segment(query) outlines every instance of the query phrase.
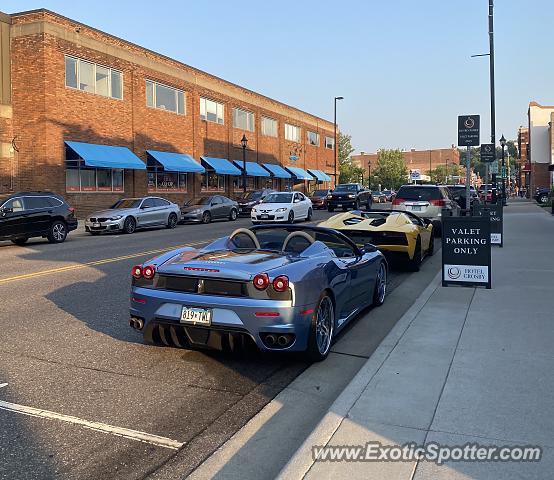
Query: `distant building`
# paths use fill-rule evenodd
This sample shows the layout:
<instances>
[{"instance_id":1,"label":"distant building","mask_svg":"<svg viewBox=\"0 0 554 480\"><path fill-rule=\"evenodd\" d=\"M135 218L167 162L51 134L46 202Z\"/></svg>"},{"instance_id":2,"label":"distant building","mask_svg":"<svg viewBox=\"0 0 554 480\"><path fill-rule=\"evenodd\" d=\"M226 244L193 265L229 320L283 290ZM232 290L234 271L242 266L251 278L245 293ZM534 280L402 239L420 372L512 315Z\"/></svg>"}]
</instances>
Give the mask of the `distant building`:
<instances>
[{"instance_id":1,"label":"distant building","mask_svg":"<svg viewBox=\"0 0 554 480\"><path fill-rule=\"evenodd\" d=\"M518 186L526 188L530 188L530 178L531 166L529 160L529 128L521 126L518 130L517 142L518 148L518 173L519 171L518 180Z\"/></svg>"},{"instance_id":2,"label":"distant building","mask_svg":"<svg viewBox=\"0 0 554 480\"><path fill-rule=\"evenodd\" d=\"M551 179L550 168L554 163L553 146L553 140L554 132L552 128L552 124L554 120L554 106L544 106L533 101L529 103L528 114L528 119L529 123L528 132L528 139L529 147L527 161L529 165L529 184L532 195L537 187L548 187L552 184Z\"/></svg>"},{"instance_id":3,"label":"distant building","mask_svg":"<svg viewBox=\"0 0 554 480\"><path fill-rule=\"evenodd\" d=\"M419 150L412 149L409 151L403 151L403 157L407 170L419 170L423 179L427 176L430 170L434 170L439 166L443 166L455 164L460 165L460 153L453 144L450 148ZM374 170L377 166L378 160L378 154L361 152L359 155L354 155L351 157L354 164L362 168L368 173L370 169Z\"/></svg>"}]
</instances>

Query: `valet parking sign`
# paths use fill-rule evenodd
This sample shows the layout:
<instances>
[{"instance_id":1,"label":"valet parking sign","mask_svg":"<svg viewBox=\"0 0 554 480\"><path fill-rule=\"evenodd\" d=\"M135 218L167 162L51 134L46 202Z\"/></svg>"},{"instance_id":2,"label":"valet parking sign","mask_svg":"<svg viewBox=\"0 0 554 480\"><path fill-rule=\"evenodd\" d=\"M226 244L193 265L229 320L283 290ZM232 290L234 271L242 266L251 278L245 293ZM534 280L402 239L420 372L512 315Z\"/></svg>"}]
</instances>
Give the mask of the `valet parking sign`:
<instances>
[{"instance_id":1,"label":"valet parking sign","mask_svg":"<svg viewBox=\"0 0 554 480\"><path fill-rule=\"evenodd\" d=\"M442 220L442 286L449 286L455 285L472 287L479 286L491 289L491 247L490 222L488 218L479 216L473 217L450 217L444 216Z\"/></svg>"}]
</instances>

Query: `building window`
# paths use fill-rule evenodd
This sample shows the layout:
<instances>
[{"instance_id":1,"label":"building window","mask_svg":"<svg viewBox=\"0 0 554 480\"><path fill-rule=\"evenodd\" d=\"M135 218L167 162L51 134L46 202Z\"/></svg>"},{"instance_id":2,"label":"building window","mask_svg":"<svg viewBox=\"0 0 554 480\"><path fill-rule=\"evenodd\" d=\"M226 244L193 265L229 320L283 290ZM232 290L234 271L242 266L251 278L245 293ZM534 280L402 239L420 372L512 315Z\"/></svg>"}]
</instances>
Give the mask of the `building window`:
<instances>
[{"instance_id":1,"label":"building window","mask_svg":"<svg viewBox=\"0 0 554 480\"><path fill-rule=\"evenodd\" d=\"M285 139L291 141L296 142L300 142L300 127L292 125L286 123L285 126Z\"/></svg>"},{"instance_id":2,"label":"building window","mask_svg":"<svg viewBox=\"0 0 554 480\"><path fill-rule=\"evenodd\" d=\"M154 159L148 156L147 163L147 173L148 179L147 188L148 192L187 192L187 174L185 173L165 171L162 165L160 164Z\"/></svg>"},{"instance_id":3,"label":"building window","mask_svg":"<svg viewBox=\"0 0 554 480\"><path fill-rule=\"evenodd\" d=\"M262 135L274 137L278 136L278 121L268 117L263 117L262 115L261 125Z\"/></svg>"},{"instance_id":4,"label":"building window","mask_svg":"<svg viewBox=\"0 0 554 480\"><path fill-rule=\"evenodd\" d=\"M65 56L65 83L66 87L78 89L87 92L118 99L122 99L122 72L113 69L77 58Z\"/></svg>"},{"instance_id":5,"label":"building window","mask_svg":"<svg viewBox=\"0 0 554 480\"><path fill-rule=\"evenodd\" d=\"M331 137L326 136L325 139L325 148L328 149L333 149L334 147L334 139Z\"/></svg>"},{"instance_id":6,"label":"building window","mask_svg":"<svg viewBox=\"0 0 554 480\"><path fill-rule=\"evenodd\" d=\"M225 176L216 174L214 170L206 170L206 173L202 175L202 179L201 188L202 191L225 191Z\"/></svg>"},{"instance_id":7,"label":"building window","mask_svg":"<svg viewBox=\"0 0 554 480\"><path fill-rule=\"evenodd\" d=\"M181 115L185 115L185 101L184 103L185 94L183 91L170 87L166 86L150 80L146 80L146 100L147 106L163 110L167 110Z\"/></svg>"},{"instance_id":8,"label":"building window","mask_svg":"<svg viewBox=\"0 0 554 480\"><path fill-rule=\"evenodd\" d=\"M319 134L314 132L308 131L307 134L307 139L309 144L315 146L319 146L320 140Z\"/></svg>"},{"instance_id":9,"label":"building window","mask_svg":"<svg viewBox=\"0 0 554 480\"><path fill-rule=\"evenodd\" d=\"M233 127L239 129L245 130L253 132L255 128L254 125L254 114L251 112L236 108L233 108Z\"/></svg>"},{"instance_id":10,"label":"building window","mask_svg":"<svg viewBox=\"0 0 554 480\"><path fill-rule=\"evenodd\" d=\"M101 169L66 165L66 192L124 192L124 169Z\"/></svg>"},{"instance_id":11,"label":"building window","mask_svg":"<svg viewBox=\"0 0 554 480\"><path fill-rule=\"evenodd\" d=\"M208 121L220 124L224 124L224 105L220 103L201 97L200 100L200 116L202 120Z\"/></svg>"},{"instance_id":12,"label":"building window","mask_svg":"<svg viewBox=\"0 0 554 480\"><path fill-rule=\"evenodd\" d=\"M234 176L233 179L233 190L235 191L239 191L243 189L243 181L242 176ZM246 184L247 190L255 190L256 188L256 177L247 176L246 179Z\"/></svg>"}]
</instances>

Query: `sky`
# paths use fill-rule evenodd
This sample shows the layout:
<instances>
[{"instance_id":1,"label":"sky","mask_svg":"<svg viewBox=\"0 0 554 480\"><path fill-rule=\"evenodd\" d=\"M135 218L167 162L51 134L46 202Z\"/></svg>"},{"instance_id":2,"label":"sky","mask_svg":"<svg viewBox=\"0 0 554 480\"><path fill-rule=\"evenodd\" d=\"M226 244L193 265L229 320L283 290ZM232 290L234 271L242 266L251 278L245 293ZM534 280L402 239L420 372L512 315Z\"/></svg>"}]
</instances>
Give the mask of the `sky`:
<instances>
[{"instance_id":1,"label":"sky","mask_svg":"<svg viewBox=\"0 0 554 480\"><path fill-rule=\"evenodd\" d=\"M449 146L457 141L457 115L481 114L481 143L488 143L490 135L489 57L469 58L473 54L488 53L488 0L282 0L271 2L244 0L237 2L218 0L164 0L150 1L132 0L81 2L54 0L1 0L0 10L10 13L38 8L46 8L326 119L333 120L333 97L342 96L337 113L339 128L351 136L355 151L373 152L380 148L423 149ZM552 52L551 31L554 20L554 2L550 0L495 0L496 136L515 140L519 125L526 125L528 103L533 100L546 105L554 104L554 64Z\"/></svg>"}]
</instances>

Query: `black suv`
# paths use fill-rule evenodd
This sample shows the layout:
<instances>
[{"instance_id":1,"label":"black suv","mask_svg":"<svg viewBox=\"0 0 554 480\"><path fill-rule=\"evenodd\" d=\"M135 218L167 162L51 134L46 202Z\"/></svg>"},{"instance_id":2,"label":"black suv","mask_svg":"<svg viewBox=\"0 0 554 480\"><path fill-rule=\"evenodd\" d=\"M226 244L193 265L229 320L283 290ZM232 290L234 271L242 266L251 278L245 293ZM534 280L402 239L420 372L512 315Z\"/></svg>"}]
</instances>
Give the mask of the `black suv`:
<instances>
[{"instance_id":1,"label":"black suv","mask_svg":"<svg viewBox=\"0 0 554 480\"><path fill-rule=\"evenodd\" d=\"M9 240L18 245L23 245L31 237L46 237L50 243L60 243L65 240L69 232L76 229L78 224L75 214L75 210L68 205L61 196L50 192L21 192L0 200L0 240Z\"/></svg>"},{"instance_id":2,"label":"black suv","mask_svg":"<svg viewBox=\"0 0 554 480\"><path fill-rule=\"evenodd\" d=\"M347 184L338 184L335 188L326 198L328 212L333 212L335 208L342 208L345 212L349 206L355 209L365 208L370 209L372 205L372 191L361 185L362 184L353 183Z\"/></svg>"}]
</instances>

